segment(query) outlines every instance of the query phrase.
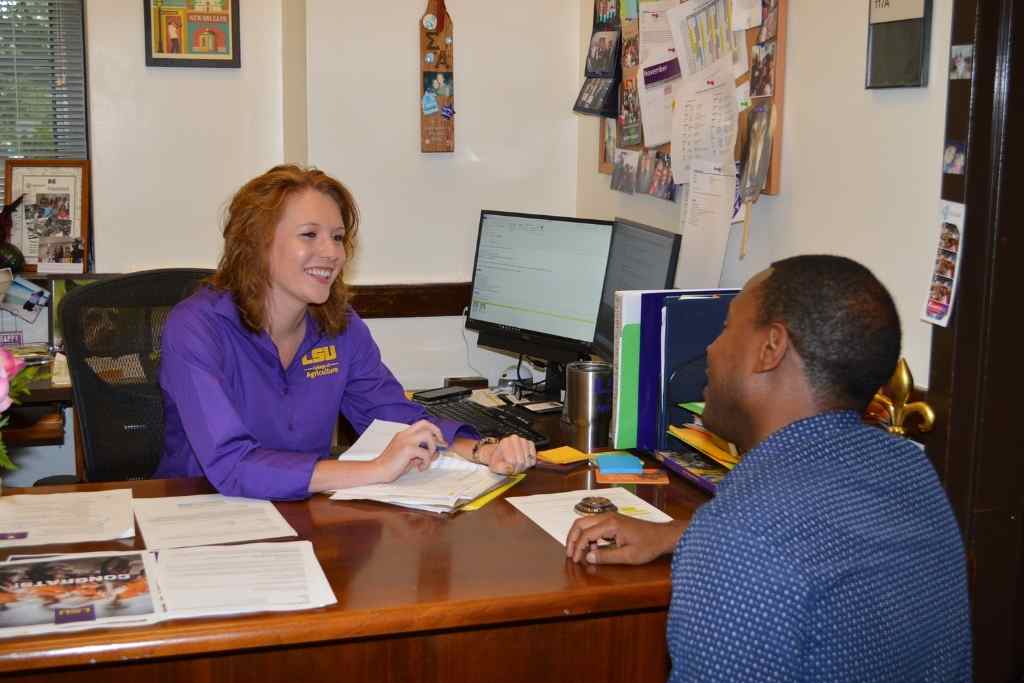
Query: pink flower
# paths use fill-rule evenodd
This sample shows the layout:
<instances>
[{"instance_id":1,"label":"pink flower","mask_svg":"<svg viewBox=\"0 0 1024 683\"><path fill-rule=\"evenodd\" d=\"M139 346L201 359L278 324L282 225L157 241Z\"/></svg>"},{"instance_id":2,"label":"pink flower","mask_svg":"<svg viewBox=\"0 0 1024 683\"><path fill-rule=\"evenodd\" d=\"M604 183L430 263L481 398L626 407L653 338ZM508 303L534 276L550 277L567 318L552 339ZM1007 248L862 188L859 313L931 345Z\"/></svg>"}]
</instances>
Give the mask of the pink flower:
<instances>
[{"instance_id":1,"label":"pink flower","mask_svg":"<svg viewBox=\"0 0 1024 683\"><path fill-rule=\"evenodd\" d=\"M10 382L24 366L24 361L16 357L5 349L0 348L0 413L5 411L13 404L9 396Z\"/></svg>"},{"instance_id":2,"label":"pink flower","mask_svg":"<svg viewBox=\"0 0 1024 683\"><path fill-rule=\"evenodd\" d=\"M6 349L0 347L0 363L2 367L4 375L8 380L13 379L21 370L25 364L24 360L15 356Z\"/></svg>"}]
</instances>

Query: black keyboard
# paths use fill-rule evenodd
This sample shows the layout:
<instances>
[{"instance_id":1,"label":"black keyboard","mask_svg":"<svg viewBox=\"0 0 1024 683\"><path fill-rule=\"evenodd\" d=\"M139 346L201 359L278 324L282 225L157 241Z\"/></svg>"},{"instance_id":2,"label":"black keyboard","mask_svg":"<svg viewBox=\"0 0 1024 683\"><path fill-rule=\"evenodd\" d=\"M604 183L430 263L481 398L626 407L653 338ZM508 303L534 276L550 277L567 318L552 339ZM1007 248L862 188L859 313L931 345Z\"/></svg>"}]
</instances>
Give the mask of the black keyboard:
<instances>
[{"instance_id":1,"label":"black keyboard","mask_svg":"<svg viewBox=\"0 0 1024 683\"><path fill-rule=\"evenodd\" d=\"M529 418L515 414L511 409L484 407L470 400L456 400L437 403L422 404L427 412L436 417L445 418L471 425L483 436L494 436L498 437L515 434L533 442L539 449L549 445L549 437L531 428Z\"/></svg>"}]
</instances>

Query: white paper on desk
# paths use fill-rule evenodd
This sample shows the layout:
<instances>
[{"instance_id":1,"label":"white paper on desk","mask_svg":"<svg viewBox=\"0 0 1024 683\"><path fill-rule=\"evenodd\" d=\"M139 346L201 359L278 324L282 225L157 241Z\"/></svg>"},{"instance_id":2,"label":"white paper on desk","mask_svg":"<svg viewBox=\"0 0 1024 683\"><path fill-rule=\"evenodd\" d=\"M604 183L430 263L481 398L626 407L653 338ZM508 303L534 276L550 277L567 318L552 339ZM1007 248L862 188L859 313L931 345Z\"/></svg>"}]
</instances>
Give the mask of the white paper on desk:
<instances>
[{"instance_id":1,"label":"white paper on desk","mask_svg":"<svg viewBox=\"0 0 1024 683\"><path fill-rule=\"evenodd\" d=\"M157 561L158 583L170 618L231 614L265 611L281 611L311 609L337 603L336 598L317 560L310 541L287 542L187 548L160 551Z\"/></svg>"},{"instance_id":2,"label":"white paper on desk","mask_svg":"<svg viewBox=\"0 0 1024 683\"><path fill-rule=\"evenodd\" d=\"M132 504L147 549L157 549L229 543L297 536L296 532L285 520L271 502L244 498L226 497L219 494L205 494L185 496L137 499Z\"/></svg>"},{"instance_id":3,"label":"white paper on desk","mask_svg":"<svg viewBox=\"0 0 1024 683\"><path fill-rule=\"evenodd\" d=\"M0 497L0 547L28 546L110 540L134 537L135 528L131 506L132 498L131 489L115 489L106 491L4 496Z\"/></svg>"},{"instance_id":4,"label":"white paper on desk","mask_svg":"<svg viewBox=\"0 0 1024 683\"><path fill-rule=\"evenodd\" d=\"M370 461L379 456L387 447L395 435L409 427L407 424L384 420L374 419L354 443L343 453L337 459L341 461Z\"/></svg>"},{"instance_id":5,"label":"white paper on desk","mask_svg":"<svg viewBox=\"0 0 1024 683\"><path fill-rule=\"evenodd\" d=\"M681 82L680 79L659 83L647 88L642 68L637 71L640 86L639 91L641 120L643 128L644 146L648 148L658 147L669 142L672 128L673 94L675 85Z\"/></svg>"},{"instance_id":6,"label":"white paper on desk","mask_svg":"<svg viewBox=\"0 0 1024 683\"><path fill-rule=\"evenodd\" d=\"M491 472L487 467L469 462L459 457L442 455L425 471L411 469L393 482L340 489L332 493L332 500L369 500L411 506L425 506L451 508L463 501L469 501L505 482L508 477Z\"/></svg>"},{"instance_id":7,"label":"white paper on desk","mask_svg":"<svg viewBox=\"0 0 1024 683\"><path fill-rule=\"evenodd\" d=\"M728 239L736 192L735 164L731 162L726 166L698 160L692 163L686 209L683 215L681 253L691 255L680 272L676 286L684 289L713 288L719 285Z\"/></svg>"},{"instance_id":8,"label":"white paper on desk","mask_svg":"<svg viewBox=\"0 0 1024 683\"><path fill-rule=\"evenodd\" d=\"M762 22L762 0L731 0L732 4L732 31L740 31L755 27L760 26Z\"/></svg>"},{"instance_id":9,"label":"white paper on desk","mask_svg":"<svg viewBox=\"0 0 1024 683\"><path fill-rule=\"evenodd\" d=\"M699 77L684 78L677 94L672 127L672 166L674 181L678 184L689 183L691 163L696 160L706 161L723 166L732 164L738 128L738 111L734 80L729 69L729 60L723 59Z\"/></svg>"},{"instance_id":10,"label":"white paper on desk","mask_svg":"<svg viewBox=\"0 0 1024 683\"><path fill-rule=\"evenodd\" d=\"M505 499L564 546L570 529L574 521L581 516L573 507L586 496L602 496L608 498L618 509L621 514L652 522L663 523L672 521L671 517L624 488L618 487L612 487L595 490L584 490L519 497L510 497Z\"/></svg>"}]
</instances>

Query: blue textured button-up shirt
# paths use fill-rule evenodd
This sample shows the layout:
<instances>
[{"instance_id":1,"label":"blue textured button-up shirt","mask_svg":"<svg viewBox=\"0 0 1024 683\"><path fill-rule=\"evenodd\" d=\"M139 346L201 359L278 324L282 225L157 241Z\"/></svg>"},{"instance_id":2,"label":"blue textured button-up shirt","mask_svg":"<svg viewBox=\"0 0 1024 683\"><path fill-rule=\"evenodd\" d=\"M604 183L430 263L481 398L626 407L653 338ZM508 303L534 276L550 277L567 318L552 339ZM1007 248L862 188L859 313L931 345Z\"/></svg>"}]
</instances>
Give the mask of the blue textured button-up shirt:
<instances>
[{"instance_id":1,"label":"blue textured button-up shirt","mask_svg":"<svg viewBox=\"0 0 1024 683\"><path fill-rule=\"evenodd\" d=\"M429 418L421 406L406 400L401 386L381 361L380 353L365 323L352 311L346 328L339 336L323 336L313 318L307 315L306 335L289 367L282 367L278 351L267 332L252 333L243 326L231 295L205 288L174 307L163 330L160 379L165 405L165 449L155 477L204 476L224 495L283 500L306 498L315 462L329 456L332 433L340 411L359 434L376 418L406 423L426 418L438 425L449 443L457 436L475 436L475 432L454 422Z\"/></svg>"},{"instance_id":2,"label":"blue textured button-up shirt","mask_svg":"<svg viewBox=\"0 0 1024 683\"><path fill-rule=\"evenodd\" d=\"M971 642L964 552L958 526L933 468L917 445L863 424L854 412L832 412L796 422L776 432L752 450L719 486L716 497L697 512L675 551L672 568L673 590L667 637L673 665L670 681L969 681L971 677Z\"/></svg>"}]
</instances>

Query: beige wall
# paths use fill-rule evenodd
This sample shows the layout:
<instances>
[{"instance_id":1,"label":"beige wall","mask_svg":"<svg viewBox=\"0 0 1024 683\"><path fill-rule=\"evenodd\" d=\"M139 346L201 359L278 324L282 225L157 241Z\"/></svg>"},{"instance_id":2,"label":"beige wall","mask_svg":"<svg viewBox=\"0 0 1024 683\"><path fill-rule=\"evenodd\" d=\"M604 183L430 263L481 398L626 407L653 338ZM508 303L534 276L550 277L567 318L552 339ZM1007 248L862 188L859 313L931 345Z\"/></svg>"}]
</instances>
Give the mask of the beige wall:
<instances>
[{"instance_id":1,"label":"beige wall","mask_svg":"<svg viewBox=\"0 0 1024 683\"><path fill-rule=\"evenodd\" d=\"M813 0L790 0L786 65L784 142L782 156L782 194L762 199L754 208L749 256L738 258L739 227L733 227L721 284L736 287L773 260L800 253L829 252L848 256L866 263L893 292L903 321L904 349L918 384L927 384L932 326L919 321L935 246L947 84L947 68L952 0L934 0L929 87L888 90L864 90L864 81L868 3ZM632 197L608 190L609 176L596 173L598 128L595 117L580 117L577 211L580 216L608 217L619 215L678 231L679 206L647 197ZM588 30L593 0L579 0L581 31ZM685 236L679 269L698 254L687 254Z\"/></svg>"},{"instance_id":2,"label":"beige wall","mask_svg":"<svg viewBox=\"0 0 1024 683\"><path fill-rule=\"evenodd\" d=\"M87 36L94 224L97 272L117 272L156 267L215 265L220 249L219 218L223 204L246 179L283 159L282 90L282 0L244 3L242 10L241 69L146 68L143 57L143 4L133 0L89 0L87 7Z\"/></svg>"}]
</instances>

